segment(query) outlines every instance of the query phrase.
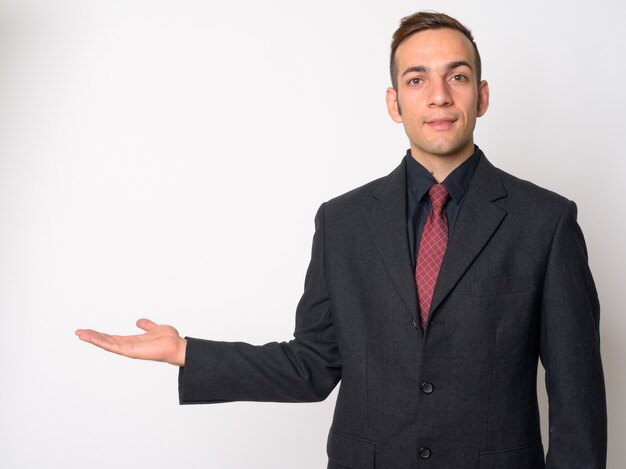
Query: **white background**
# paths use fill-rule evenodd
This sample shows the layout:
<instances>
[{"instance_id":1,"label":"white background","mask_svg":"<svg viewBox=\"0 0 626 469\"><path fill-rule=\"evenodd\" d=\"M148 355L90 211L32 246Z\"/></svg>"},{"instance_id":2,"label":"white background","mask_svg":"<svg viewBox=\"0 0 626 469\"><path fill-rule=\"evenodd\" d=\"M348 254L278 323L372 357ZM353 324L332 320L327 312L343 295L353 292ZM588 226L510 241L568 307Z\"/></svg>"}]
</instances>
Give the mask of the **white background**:
<instances>
[{"instance_id":1,"label":"white background","mask_svg":"<svg viewBox=\"0 0 626 469\"><path fill-rule=\"evenodd\" d=\"M402 128L388 118L384 103L390 38L401 17L426 7L446 11L474 30L492 92L491 109L479 122L475 139L495 165L576 200L602 304L602 343L609 403L609 467L617 469L626 458L625 306L623 281L626 277L624 164L626 48L625 5L617 0L588 2L407 1L217 2L203 0L0 0L0 423L0 466L4 468L182 467L304 469L326 467L325 443L336 395L319 404L234 404L180 407L177 403L177 369L164 364L142 363L108 354L75 339L74 328L89 327L121 334L135 333L134 320L143 316L175 325L183 335L258 343L289 338L310 252L314 212L323 201L393 170L408 146Z\"/></svg>"}]
</instances>

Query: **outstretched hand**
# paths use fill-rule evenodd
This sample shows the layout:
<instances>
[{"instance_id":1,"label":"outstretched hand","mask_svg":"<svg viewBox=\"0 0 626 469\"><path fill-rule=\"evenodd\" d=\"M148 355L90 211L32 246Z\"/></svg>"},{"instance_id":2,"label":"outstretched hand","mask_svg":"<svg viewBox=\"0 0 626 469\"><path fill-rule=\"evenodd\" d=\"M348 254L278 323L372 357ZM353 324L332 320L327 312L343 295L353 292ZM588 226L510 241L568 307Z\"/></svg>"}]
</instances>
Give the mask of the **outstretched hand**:
<instances>
[{"instance_id":1,"label":"outstretched hand","mask_svg":"<svg viewBox=\"0 0 626 469\"><path fill-rule=\"evenodd\" d=\"M79 329L75 332L79 339L93 344L105 350L131 358L165 362L178 366L185 366L186 339L182 338L174 327L167 325L159 325L147 319L139 319L135 325L146 332L142 334L126 336L109 335L89 329Z\"/></svg>"}]
</instances>

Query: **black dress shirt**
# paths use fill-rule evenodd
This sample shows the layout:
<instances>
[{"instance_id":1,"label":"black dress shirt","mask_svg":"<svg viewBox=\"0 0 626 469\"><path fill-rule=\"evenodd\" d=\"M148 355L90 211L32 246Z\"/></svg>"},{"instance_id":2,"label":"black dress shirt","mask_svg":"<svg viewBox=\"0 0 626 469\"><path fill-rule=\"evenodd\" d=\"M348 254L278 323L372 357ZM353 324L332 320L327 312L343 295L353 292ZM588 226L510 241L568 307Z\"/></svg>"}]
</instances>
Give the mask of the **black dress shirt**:
<instances>
[{"instance_id":1,"label":"black dress shirt","mask_svg":"<svg viewBox=\"0 0 626 469\"><path fill-rule=\"evenodd\" d=\"M431 204L428 192L431 186L437 182L430 172L413 158L409 150L407 150L406 158L407 182L407 225L411 256L414 268L416 263L417 251L426 221L431 209ZM482 151L475 145L474 154L451 172L442 183L446 188L450 196L445 206L448 223L448 230L451 234L462 205L464 197L473 176Z\"/></svg>"}]
</instances>

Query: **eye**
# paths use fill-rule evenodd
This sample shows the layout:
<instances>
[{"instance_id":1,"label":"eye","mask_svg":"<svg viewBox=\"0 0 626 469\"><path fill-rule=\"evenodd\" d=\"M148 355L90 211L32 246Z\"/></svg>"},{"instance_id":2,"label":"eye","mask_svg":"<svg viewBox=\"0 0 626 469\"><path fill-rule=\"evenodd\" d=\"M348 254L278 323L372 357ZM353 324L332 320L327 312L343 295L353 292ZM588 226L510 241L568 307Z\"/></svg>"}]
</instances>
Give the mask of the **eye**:
<instances>
[{"instance_id":1,"label":"eye","mask_svg":"<svg viewBox=\"0 0 626 469\"><path fill-rule=\"evenodd\" d=\"M452 81L460 83L463 83L467 81L468 79L465 75L461 74L457 74L453 76L452 77Z\"/></svg>"},{"instance_id":2,"label":"eye","mask_svg":"<svg viewBox=\"0 0 626 469\"><path fill-rule=\"evenodd\" d=\"M413 86L417 86L423 83L423 81L421 78L417 77L412 77L414 78L409 79L408 84Z\"/></svg>"}]
</instances>

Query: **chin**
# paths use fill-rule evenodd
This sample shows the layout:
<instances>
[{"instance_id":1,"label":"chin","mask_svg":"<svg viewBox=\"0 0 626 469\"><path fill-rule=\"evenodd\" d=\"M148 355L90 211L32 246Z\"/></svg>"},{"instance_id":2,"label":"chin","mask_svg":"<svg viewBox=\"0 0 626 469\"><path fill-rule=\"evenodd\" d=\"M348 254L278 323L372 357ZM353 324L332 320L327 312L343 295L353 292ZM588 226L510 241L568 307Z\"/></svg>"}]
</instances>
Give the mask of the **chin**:
<instances>
[{"instance_id":1,"label":"chin","mask_svg":"<svg viewBox=\"0 0 626 469\"><path fill-rule=\"evenodd\" d=\"M446 157L450 157L469 156L473 151L473 142L463 142L461 145L457 142L446 141L439 144L432 145L430 148L430 153L437 156Z\"/></svg>"}]
</instances>

